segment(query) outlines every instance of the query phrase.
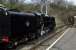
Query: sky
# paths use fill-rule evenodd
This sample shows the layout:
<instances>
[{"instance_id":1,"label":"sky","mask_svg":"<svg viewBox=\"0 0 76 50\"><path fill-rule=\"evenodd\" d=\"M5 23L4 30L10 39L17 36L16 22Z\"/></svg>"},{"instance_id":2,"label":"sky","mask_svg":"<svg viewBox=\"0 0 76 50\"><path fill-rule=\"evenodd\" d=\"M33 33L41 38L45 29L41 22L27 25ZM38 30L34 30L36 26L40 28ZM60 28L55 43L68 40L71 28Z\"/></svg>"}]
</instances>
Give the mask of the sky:
<instances>
[{"instance_id":1,"label":"sky","mask_svg":"<svg viewBox=\"0 0 76 50\"><path fill-rule=\"evenodd\" d=\"M25 4L26 2L27 4L33 2L30 0L25 0Z\"/></svg>"},{"instance_id":2,"label":"sky","mask_svg":"<svg viewBox=\"0 0 76 50\"><path fill-rule=\"evenodd\" d=\"M76 0L69 0L67 1L73 2L74 5L76 5Z\"/></svg>"},{"instance_id":3,"label":"sky","mask_svg":"<svg viewBox=\"0 0 76 50\"><path fill-rule=\"evenodd\" d=\"M76 0L68 0L66 1L73 2L74 5L76 5ZM30 0L26 0L25 3L32 3L32 1Z\"/></svg>"}]
</instances>

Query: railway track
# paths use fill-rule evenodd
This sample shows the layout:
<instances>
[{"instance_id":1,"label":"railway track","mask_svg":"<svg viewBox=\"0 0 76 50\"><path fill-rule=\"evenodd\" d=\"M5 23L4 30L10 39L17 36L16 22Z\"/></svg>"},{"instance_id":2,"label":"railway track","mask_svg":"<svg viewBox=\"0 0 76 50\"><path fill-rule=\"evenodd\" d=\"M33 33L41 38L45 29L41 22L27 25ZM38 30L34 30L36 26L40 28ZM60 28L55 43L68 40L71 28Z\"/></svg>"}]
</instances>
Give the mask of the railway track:
<instances>
[{"instance_id":1,"label":"railway track","mask_svg":"<svg viewBox=\"0 0 76 50\"><path fill-rule=\"evenodd\" d=\"M49 36L47 35L44 36L39 38L39 39L26 43L25 43L17 48L16 50L45 50L45 48L46 48L53 43L56 39L57 38L63 33L60 32L62 32L68 27L64 25L60 25L62 26L58 26L55 30L54 32L49 33Z\"/></svg>"},{"instance_id":2,"label":"railway track","mask_svg":"<svg viewBox=\"0 0 76 50\"><path fill-rule=\"evenodd\" d=\"M40 43L30 49L31 50L46 50L46 48L50 46L62 33L63 31L64 33L64 29L67 29L65 27L60 30L54 33L48 37Z\"/></svg>"}]
</instances>

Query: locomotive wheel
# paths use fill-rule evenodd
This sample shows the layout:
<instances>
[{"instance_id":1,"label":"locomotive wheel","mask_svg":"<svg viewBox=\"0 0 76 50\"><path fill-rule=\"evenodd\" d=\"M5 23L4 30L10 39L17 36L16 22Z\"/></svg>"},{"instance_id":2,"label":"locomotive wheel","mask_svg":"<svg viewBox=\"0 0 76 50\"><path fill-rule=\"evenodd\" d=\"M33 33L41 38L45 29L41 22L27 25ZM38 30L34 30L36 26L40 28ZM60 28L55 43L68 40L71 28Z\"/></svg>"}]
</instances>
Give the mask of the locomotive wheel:
<instances>
[{"instance_id":1,"label":"locomotive wheel","mask_svg":"<svg viewBox=\"0 0 76 50\"><path fill-rule=\"evenodd\" d=\"M48 30L44 29L46 30L42 30L40 29L37 31L36 38L38 38L48 33Z\"/></svg>"},{"instance_id":2,"label":"locomotive wheel","mask_svg":"<svg viewBox=\"0 0 76 50\"><path fill-rule=\"evenodd\" d=\"M36 31L38 32L35 34L35 39L39 38L41 35L40 34L41 30L40 29Z\"/></svg>"},{"instance_id":3,"label":"locomotive wheel","mask_svg":"<svg viewBox=\"0 0 76 50\"><path fill-rule=\"evenodd\" d=\"M40 28L35 35L35 39L37 39L42 36L44 35L44 31L40 31L42 30Z\"/></svg>"},{"instance_id":4,"label":"locomotive wheel","mask_svg":"<svg viewBox=\"0 0 76 50\"><path fill-rule=\"evenodd\" d=\"M32 35L31 39L34 39L36 37L35 33L32 33Z\"/></svg>"},{"instance_id":5,"label":"locomotive wheel","mask_svg":"<svg viewBox=\"0 0 76 50\"><path fill-rule=\"evenodd\" d=\"M36 33L30 33L28 37L27 35L28 41L32 40L36 38Z\"/></svg>"},{"instance_id":6,"label":"locomotive wheel","mask_svg":"<svg viewBox=\"0 0 76 50\"><path fill-rule=\"evenodd\" d=\"M18 45L18 42L16 42L8 44L7 48L10 49L16 49Z\"/></svg>"},{"instance_id":7,"label":"locomotive wheel","mask_svg":"<svg viewBox=\"0 0 76 50\"><path fill-rule=\"evenodd\" d=\"M46 27L44 28L45 34L49 33L50 30L49 27Z\"/></svg>"}]
</instances>

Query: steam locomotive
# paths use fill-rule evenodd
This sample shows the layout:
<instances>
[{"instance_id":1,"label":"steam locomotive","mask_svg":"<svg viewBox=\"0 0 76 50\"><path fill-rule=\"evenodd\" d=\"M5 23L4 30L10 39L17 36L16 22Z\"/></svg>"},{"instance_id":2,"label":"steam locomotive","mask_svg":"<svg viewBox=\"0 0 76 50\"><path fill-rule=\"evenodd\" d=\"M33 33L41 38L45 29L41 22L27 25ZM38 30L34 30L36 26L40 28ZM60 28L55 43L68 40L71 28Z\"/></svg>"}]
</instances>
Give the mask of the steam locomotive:
<instances>
[{"instance_id":1,"label":"steam locomotive","mask_svg":"<svg viewBox=\"0 0 76 50\"><path fill-rule=\"evenodd\" d=\"M46 16L45 14L37 13L25 13L17 11L9 10L6 9L6 10L2 8L0 8L0 46L4 46L8 48L12 48L16 46L20 43L24 41L27 41L31 39L37 38L44 35L44 34L48 34L47 33L54 29L56 24L55 23L55 18L51 16Z\"/></svg>"}]
</instances>

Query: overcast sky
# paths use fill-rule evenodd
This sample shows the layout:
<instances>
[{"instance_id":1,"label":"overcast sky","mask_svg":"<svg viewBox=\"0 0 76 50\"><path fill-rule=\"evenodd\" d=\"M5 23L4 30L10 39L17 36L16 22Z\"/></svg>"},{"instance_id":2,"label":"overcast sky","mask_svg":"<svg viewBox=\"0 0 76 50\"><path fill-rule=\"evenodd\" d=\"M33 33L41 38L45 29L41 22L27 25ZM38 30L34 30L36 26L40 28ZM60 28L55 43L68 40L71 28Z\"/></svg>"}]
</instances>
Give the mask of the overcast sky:
<instances>
[{"instance_id":1,"label":"overcast sky","mask_svg":"<svg viewBox=\"0 0 76 50\"><path fill-rule=\"evenodd\" d=\"M76 5L76 0L69 0L67 1L73 2L74 5Z\"/></svg>"},{"instance_id":2,"label":"overcast sky","mask_svg":"<svg viewBox=\"0 0 76 50\"><path fill-rule=\"evenodd\" d=\"M29 0L25 0L25 3L31 3L33 1Z\"/></svg>"},{"instance_id":3,"label":"overcast sky","mask_svg":"<svg viewBox=\"0 0 76 50\"><path fill-rule=\"evenodd\" d=\"M73 2L74 5L76 5L76 0L66 0L72 2ZM32 3L32 1L30 0L26 0L25 3Z\"/></svg>"}]
</instances>

